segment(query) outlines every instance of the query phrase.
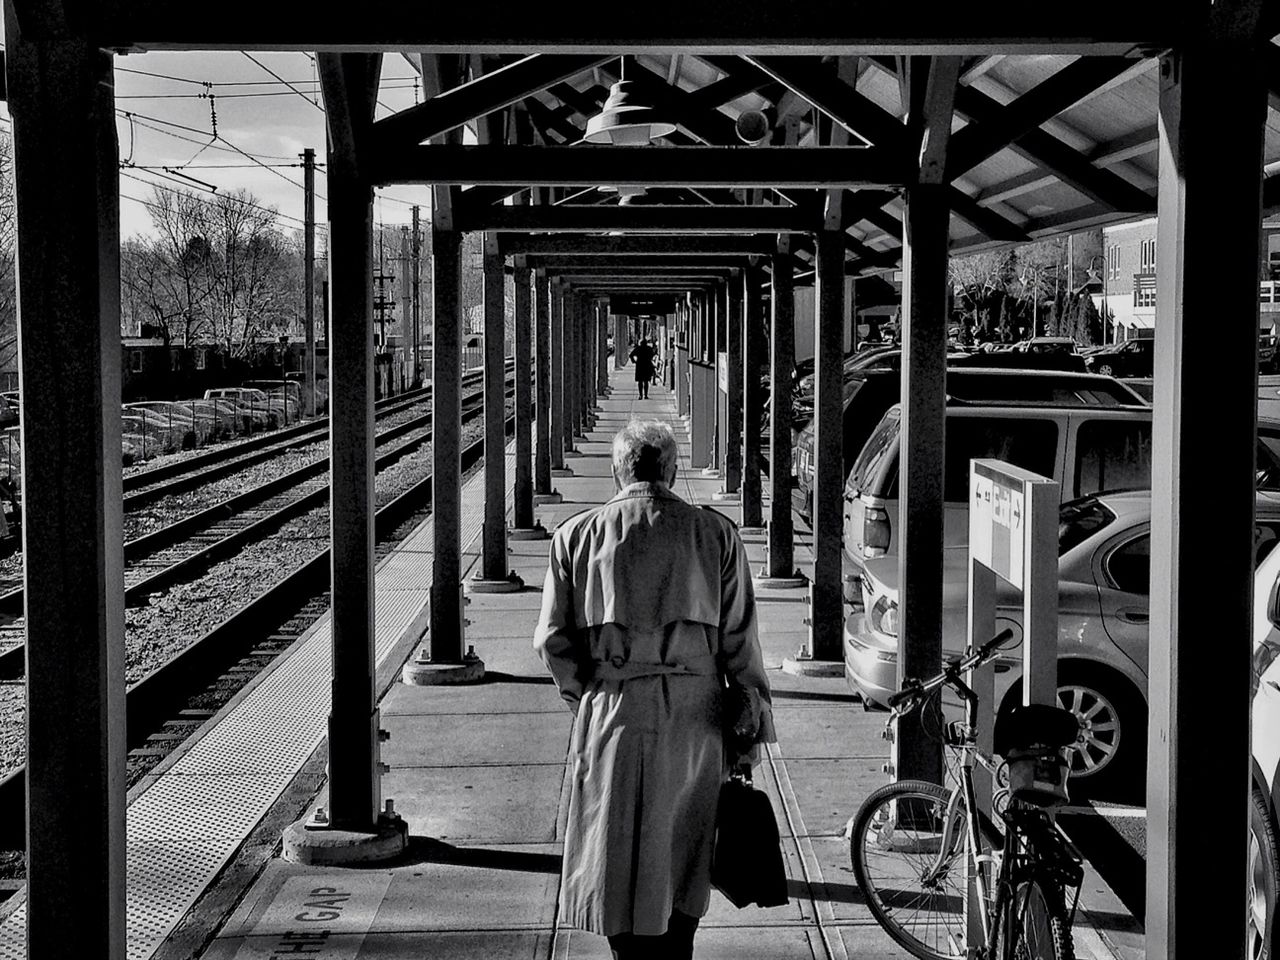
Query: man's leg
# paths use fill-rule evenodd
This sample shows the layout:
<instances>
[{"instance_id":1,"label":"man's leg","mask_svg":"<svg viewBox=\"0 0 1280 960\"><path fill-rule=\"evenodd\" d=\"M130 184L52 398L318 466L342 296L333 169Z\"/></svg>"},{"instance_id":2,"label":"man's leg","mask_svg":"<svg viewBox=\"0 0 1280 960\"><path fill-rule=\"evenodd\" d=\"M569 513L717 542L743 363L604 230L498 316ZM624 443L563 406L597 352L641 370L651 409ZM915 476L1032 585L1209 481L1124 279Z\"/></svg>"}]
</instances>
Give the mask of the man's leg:
<instances>
[{"instance_id":1,"label":"man's leg","mask_svg":"<svg viewBox=\"0 0 1280 960\"><path fill-rule=\"evenodd\" d=\"M661 955L666 960L692 960L693 952L693 942L700 918L687 915L679 911L674 911L669 919L668 931L663 938L664 942Z\"/></svg>"}]
</instances>

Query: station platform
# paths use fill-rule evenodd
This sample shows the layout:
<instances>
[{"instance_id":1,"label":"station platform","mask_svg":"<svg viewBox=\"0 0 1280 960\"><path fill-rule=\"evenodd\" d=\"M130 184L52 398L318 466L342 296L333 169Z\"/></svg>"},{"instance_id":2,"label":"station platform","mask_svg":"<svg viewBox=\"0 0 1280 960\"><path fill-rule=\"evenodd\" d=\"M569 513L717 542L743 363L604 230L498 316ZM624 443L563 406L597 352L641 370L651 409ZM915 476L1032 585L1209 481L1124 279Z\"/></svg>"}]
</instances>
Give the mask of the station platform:
<instances>
[{"instance_id":1,"label":"station platform","mask_svg":"<svg viewBox=\"0 0 1280 960\"><path fill-rule=\"evenodd\" d=\"M527 585L521 593L472 595L466 641L487 664L485 681L471 686L406 686L396 677L422 635L430 577L430 520L379 566L377 617L382 726L390 732L382 791L409 824L410 850L394 863L352 868L312 867L284 862L278 855L281 829L317 806L327 807L324 772L329 632L327 617L298 642L297 649L228 704L217 724L133 791L129 813L129 959L263 960L288 956L374 960L429 957L606 960L610 954L605 938L557 925L561 844L566 813L566 761L572 717L531 646L547 563L547 541L512 541L510 563ZM782 908L737 910L716 892L698 933L694 954L703 960L745 957L882 960L907 957L873 921L854 880L843 830L866 794L885 782L884 714L866 713L842 678L796 677L780 670L807 637L807 587L757 591L761 639L771 681L778 738L755 775L773 802L784 844L791 900ZM633 416L670 421L683 448L676 493L737 518L737 505L712 501L722 482L689 466L688 432L667 390L654 386L648 400L638 400L630 370L612 371L612 393L600 400L595 427L565 461L573 475L555 478L564 502L537 507L538 518L548 529L613 497L609 449L615 432ZM465 564L477 566L483 478L477 475L464 488ZM1104 935L1082 914L1074 930L1078 957L1117 960ZM0 925L0 958L17 956L20 905ZM796 544L797 567L812 572L809 537L800 527ZM764 561L764 536L745 535L754 570Z\"/></svg>"}]
</instances>

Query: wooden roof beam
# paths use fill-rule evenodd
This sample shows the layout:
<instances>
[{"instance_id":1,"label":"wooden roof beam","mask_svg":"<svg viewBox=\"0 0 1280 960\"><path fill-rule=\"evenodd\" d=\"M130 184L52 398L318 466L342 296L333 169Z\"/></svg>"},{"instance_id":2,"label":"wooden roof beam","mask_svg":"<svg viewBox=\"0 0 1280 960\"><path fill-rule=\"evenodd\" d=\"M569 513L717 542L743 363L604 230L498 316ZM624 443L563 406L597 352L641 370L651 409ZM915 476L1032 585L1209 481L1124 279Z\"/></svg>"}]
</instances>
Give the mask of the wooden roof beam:
<instances>
[{"instance_id":1,"label":"wooden roof beam","mask_svg":"<svg viewBox=\"0 0 1280 960\"><path fill-rule=\"evenodd\" d=\"M853 147L798 148L650 147L586 146L573 147L432 145L384 151L370 158L372 182L381 185L397 183L459 183L557 186L626 185L685 187L761 187L786 186L813 188L897 185L905 178L904 165L882 150Z\"/></svg>"},{"instance_id":2,"label":"wooden roof beam","mask_svg":"<svg viewBox=\"0 0 1280 960\"><path fill-rule=\"evenodd\" d=\"M577 235L559 236L539 234L505 233L498 239L503 254L558 255L647 258L679 256L684 257L702 256L711 257L754 255L760 256L772 254L776 248L776 238L769 236L608 236L594 237Z\"/></svg>"},{"instance_id":3,"label":"wooden roof beam","mask_svg":"<svg viewBox=\"0 0 1280 960\"><path fill-rule=\"evenodd\" d=\"M948 162L948 173L953 179L972 169L1023 135L1032 131L1086 97L1091 91L1129 69L1133 61L1123 58L1090 58L1076 60L1024 93L997 113L993 111L985 119L970 124L956 133Z\"/></svg>"},{"instance_id":4,"label":"wooden roof beam","mask_svg":"<svg viewBox=\"0 0 1280 960\"><path fill-rule=\"evenodd\" d=\"M793 6L770 0L737 0L728 16L724 5L691 3L686 0L651 0L643 9L601 8L567 28L565 20L534 4L486 3L457 4L405 4L397 0L370 0L316 17L313 4L296 0L222 0L215 18L198 6L163 0L97 0L77 5L77 18L98 45L115 49L423 50L441 52L562 53L601 52L652 53L836 53L845 55L883 53L902 48L928 55L1090 52L1123 53L1134 48L1163 49L1179 46L1194 24L1190 10L1148 1L1113 4L1101 18L1066 18L1052 5L1029 6L1020 0L989 0L981 5L953 4L931 7L925 17L915 5L858 0L842 3L823 2L799 16Z\"/></svg>"},{"instance_id":5,"label":"wooden roof beam","mask_svg":"<svg viewBox=\"0 0 1280 960\"><path fill-rule=\"evenodd\" d=\"M791 207L742 205L738 207L692 206L557 206L491 206L465 210L465 215L460 214L458 229L470 231L500 231L570 233L602 233L609 232L673 234L746 234L803 232L817 228L813 218Z\"/></svg>"},{"instance_id":6,"label":"wooden roof beam","mask_svg":"<svg viewBox=\"0 0 1280 960\"><path fill-rule=\"evenodd\" d=\"M554 84L609 60L607 56L560 55L534 55L450 89L446 89L419 104L400 111L374 124L375 135L387 146L419 143L474 120L505 108Z\"/></svg>"}]
</instances>

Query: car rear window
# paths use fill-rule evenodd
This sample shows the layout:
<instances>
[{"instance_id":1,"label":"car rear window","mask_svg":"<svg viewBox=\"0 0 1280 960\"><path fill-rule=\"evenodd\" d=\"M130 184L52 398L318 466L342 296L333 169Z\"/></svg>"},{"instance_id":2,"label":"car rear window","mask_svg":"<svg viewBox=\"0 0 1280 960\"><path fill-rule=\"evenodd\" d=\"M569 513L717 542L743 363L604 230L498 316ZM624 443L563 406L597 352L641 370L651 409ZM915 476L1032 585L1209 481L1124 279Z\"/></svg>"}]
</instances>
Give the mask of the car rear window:
<instances>
[{"instance_id":1,"label":"car rear window","mask_svg":"<svg viewBox=\"0 0 1280 960\"><path fill-rule=\"evenodd\" d=\"M948 416L946 427L944 498L947 502L966 503L968 499L969 463L970 459L998 459L1052 479L1056 474L1058 426L1054 420L1039 418L1017 418Z\"/></svg>"},{"instance_id":2,"label":"car rear window","mask_svg":"<svg viewBox=\"0 0 1280 960\"><path fill-rule=\"evenodd\" d=\"M871 485L884 460L891 450L895 449L900 423L900 408L895 406L886 412L880 422L872 432L851 468L848 484L855 490L875 495L881 492L870 489Z\"/></svg>"},{"instance_id":3,"label":"car rear window","mask_svg":"<svg viewBox=\"0 0 1280 960\"><path fill-rule=\"evenodd\" d=\"M1106 490L1141 489L1150 487L1152 446L1150 422L1134 420L1091 420L1082 424L1077 433L1074 497L1086 496Z\"/></svg>"},{"instance_id":4,"label":"car rear window","mask_svg":"<svg viewBox=\"0 0 1280 960\"><path fill-rule=\"evenodd\" d=\"M1071 501L1061 506L1059 514L1059 556L1063 555L1099 530L1103 529L1115 521L1117 515L1095 498L1090 497L1081 500Z\"/></svg>"}]
</instances>

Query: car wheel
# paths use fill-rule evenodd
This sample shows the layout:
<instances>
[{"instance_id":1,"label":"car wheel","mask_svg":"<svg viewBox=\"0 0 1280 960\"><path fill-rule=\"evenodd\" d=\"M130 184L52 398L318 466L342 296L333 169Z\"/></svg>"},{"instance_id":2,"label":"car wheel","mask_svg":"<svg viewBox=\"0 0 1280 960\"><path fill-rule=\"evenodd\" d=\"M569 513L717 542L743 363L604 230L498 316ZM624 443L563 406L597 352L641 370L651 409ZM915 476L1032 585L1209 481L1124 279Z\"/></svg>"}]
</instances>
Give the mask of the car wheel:
<instances>
[{"instance_id":1,"label":"car wheel","mask_svg":"<svg viewBox=\"0 0 1280 960\"><path fill-rule=\"evenodd\" d=\"M1102 375L1109 376L1115 376L1113 364L1107 363L1102 363L1098 365L1096 372Z\"/></svg>"},{"instance_id":2,"label":"car wheel","mask_svg":"<svg viewBox=\"0 0 1280 960\"><path fill-rule=\"evenodd\" d=\"M1274 920L1276 905L1278 859L1276 834L1264 798L1258 790L1254 790L1251 797L1250 816L1248 900L1246 940L1248 960L1266 960L1273 955Z\"/></svg>"},{"instance_id":3,"label":"car wheel","mask_svg":"<svg viewBox=\"0 0 1280 960\"><path fill-rule=\"evenodd\" d=\"M1067 756L1070 767L1070 791L1073 797L1105 797L1118 800L1135 798L1140 802L1145 790L1147 738L1147 710L1143 699L1128 681L1100 667L1089 667L1064 662L1059 665L1058 701L1060 706L1074 713L1081 724L1079 739L1068 750ZM1021 682L1012 687L1002 703L1002 712L1021 702Z\"/></svg>"}]
</instances>

